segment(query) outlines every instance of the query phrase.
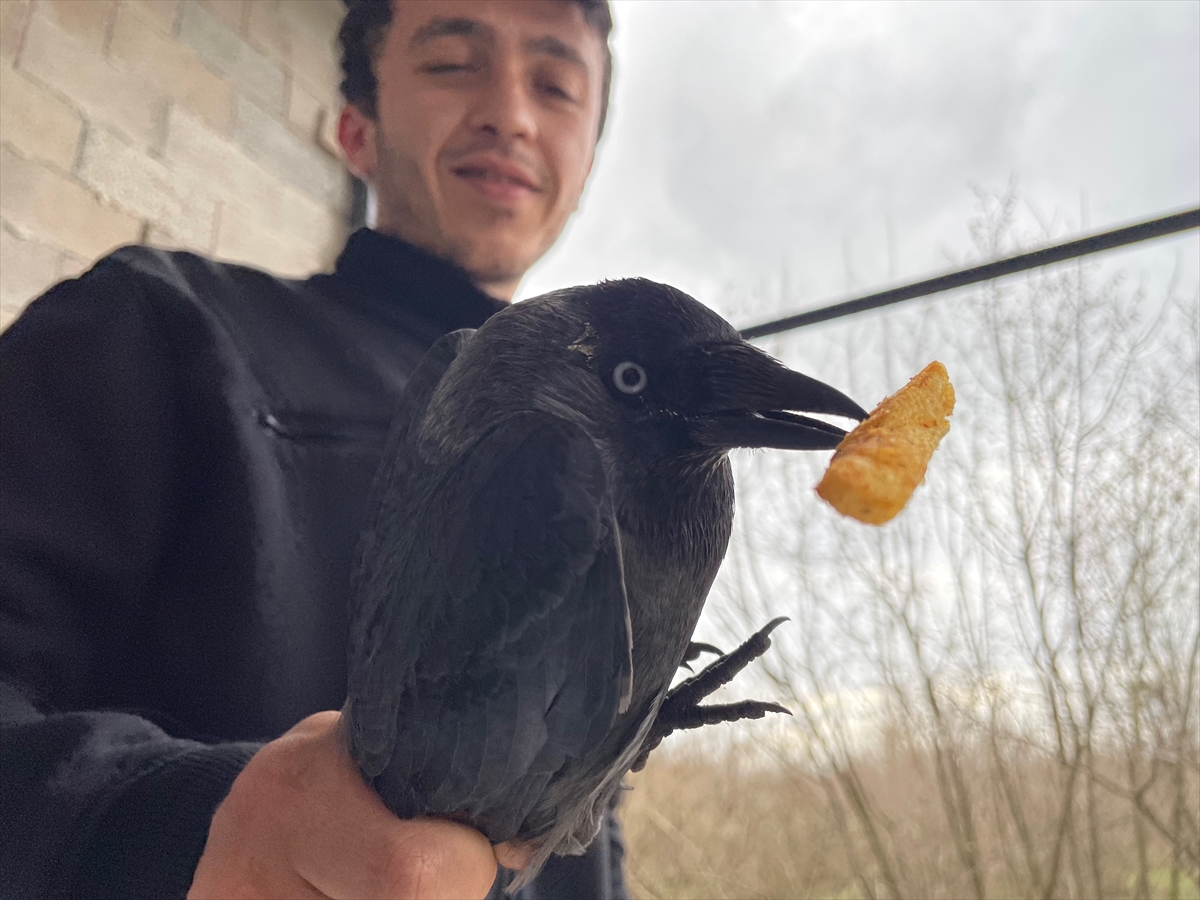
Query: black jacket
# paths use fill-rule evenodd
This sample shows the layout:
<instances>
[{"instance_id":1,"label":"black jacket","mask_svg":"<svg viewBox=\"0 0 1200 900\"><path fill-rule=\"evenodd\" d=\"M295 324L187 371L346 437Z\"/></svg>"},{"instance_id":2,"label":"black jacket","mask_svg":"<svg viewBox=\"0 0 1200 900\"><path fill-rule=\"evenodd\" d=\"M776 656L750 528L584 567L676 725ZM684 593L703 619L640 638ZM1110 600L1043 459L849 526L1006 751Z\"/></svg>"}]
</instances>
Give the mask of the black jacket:
<instances>
[{"instance_id":1,"label":"black jacket","mask_svg":"<svg viewBox=\"0 0 1200 900\"><path fill-rule=\"evenodd\" d=\"M7 896L182 896L188 886L214 809L255 749L315 711L340 708L345 696L346 595L353 549L390 416L411 371L430 345L447 330L478 325L503 305L481 292L456 267L379 233L362 229L351 237L332 274L293 281L183 253L126 247L34 302L0 339L0 894ZM584 858L548 866L531 893L541 896L621 896L621 845L614 825Z\"/></svg>"}]
</instances>

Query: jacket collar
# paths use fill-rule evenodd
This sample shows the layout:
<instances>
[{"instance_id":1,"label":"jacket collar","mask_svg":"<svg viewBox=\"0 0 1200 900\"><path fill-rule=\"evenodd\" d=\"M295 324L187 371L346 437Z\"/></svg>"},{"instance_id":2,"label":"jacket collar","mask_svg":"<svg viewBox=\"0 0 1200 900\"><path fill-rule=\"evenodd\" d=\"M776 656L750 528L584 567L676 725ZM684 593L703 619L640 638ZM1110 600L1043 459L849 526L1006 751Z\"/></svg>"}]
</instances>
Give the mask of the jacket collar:
<instances>
[{"instance_id":1,"label":"jacket collar","mask_svg":"<svg viewBox=\"0 0 1200 900\"><path fill-rule=\"evenodd\" d=\"M430 254L398 238L362 227L351 235L336 264L335 273L358 290L406 308L439 326L447 332L462 328L477 328L491 315L509 305L483 292L474 285L465 271L452 263Z\"/></svg>"}]
</instances>

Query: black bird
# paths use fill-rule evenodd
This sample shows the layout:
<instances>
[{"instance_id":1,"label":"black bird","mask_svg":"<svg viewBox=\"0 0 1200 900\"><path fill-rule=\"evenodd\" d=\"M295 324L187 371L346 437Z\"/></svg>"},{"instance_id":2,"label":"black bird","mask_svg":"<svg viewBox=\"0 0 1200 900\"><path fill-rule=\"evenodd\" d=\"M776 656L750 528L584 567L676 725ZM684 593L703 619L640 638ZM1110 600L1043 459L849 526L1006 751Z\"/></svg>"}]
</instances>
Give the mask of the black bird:
<instances>
[{"instance_id":1,"label":"black bird","mask_svg":"<svg viewBox=\"0 0 1200 900\"><path fill-rule=\"evenodd\" d=\"M530 879L550 853L583 852L622 779L670 730L787 710L760 702L701 707L699 701L767 648L774 621L735 651L669 692L677 668L709 647L689 642L730 537L734 495L727 450L738 447L832 449L846 432L796 411L864 419L868 413L839 391L787 368L745 341L719 316L673 287L637 278L560 291L511 306L476 330L450 333L430 350L414 375L389 435L374 489L375 502L360 544L351 601L347 722L352 755L385 802L398 816L441 815L469 822L494 841L532 841L533 861L510 890Z\"/></svg>"}]
</instances>

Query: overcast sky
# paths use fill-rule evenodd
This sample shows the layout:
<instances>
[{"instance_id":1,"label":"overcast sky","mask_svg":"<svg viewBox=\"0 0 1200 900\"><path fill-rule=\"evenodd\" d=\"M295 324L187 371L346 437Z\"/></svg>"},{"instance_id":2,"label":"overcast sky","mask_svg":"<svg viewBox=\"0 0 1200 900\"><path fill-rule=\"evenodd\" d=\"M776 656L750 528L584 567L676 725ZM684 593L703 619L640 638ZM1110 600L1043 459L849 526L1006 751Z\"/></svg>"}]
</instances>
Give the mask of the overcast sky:
<instances>
[{"instance_id":1,"label":"overcast sky","mask_svg":"<svg viewBox=\"0 0 1200 900\"><path fill-rule=\"evenodd\" d=\"M1039 215L1058 239L1150 217L1200 203L1200 2L939 2L883 3L615 0L615 82L611 118L583 204L563 239L526 281L519 297L598 279L640 275L673 283L742 326L971 262L973 251L967 224L977 206L973 186L999 192L1014 180L1035 211L1022 213L1023 228L1035 228ZM944 360L966 401L973 395L967 362L952 348L926 340L907 371L891 372L878 360L881 334L907 335L928 308L957 319L974 298L960 296L816 326L767 343L790 364L848 390L869 409L932 357ZM1193 298L1200 282L1200 238L1195 233L1108 255L1100 271L1124 270L1161 300L1166 279L1181 265L1179 295ZM726 565L697 636L725 646L746 636L725 631ZM792 490L774 512L822 512L810 490ZM793 612L786 590L768 603L770 615ZM750 674L734 692L746 696L756 676ZM739 490L739 520L748 522L744 494ZM744 480L747 461L739 456L735 466Z\"/></svg>"},{"instance_id":2,"label":"overcast sky","mask_svg":"<svg viewBox=\"0 0 1200 900\"><path fill-rule=\"evenodd\" d=\"M674 283L740 324L946 268L971 252L966 223L975 203L972 185L1001 190L1012 179L1062 236L1078 232L1083 207L1093 230L1193 205L1200 199L1200 2L845 3L616 0L613 46L617 66L612 113L584 203L563 240L527 279L520 296L607 277L642 275ZM1160 271L1182 256L1188 281L1196 281L1200 241L1192 236L1120 258L1121 265ZM737 291L754 295L751 309Z\"/></svg>"}]
</instances>

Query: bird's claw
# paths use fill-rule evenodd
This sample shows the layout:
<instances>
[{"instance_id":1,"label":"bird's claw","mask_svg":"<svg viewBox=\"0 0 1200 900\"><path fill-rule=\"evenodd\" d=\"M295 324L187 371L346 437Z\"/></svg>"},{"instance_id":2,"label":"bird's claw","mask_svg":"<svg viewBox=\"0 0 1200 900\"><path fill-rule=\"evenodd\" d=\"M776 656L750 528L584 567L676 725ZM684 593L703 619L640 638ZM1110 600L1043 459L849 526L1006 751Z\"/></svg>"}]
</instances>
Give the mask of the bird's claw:
<instances>
[{"instance_id":1,"label":"bird's claw","mask_svg":"<svg viewBox=\"0 0 1200 900\"><path fill-rule=\"evenodd\" d=\"M697 674L674 687L664 699L654 723L632 768L636 772L643 768L651 751L673 731L700 727L704 725L762 717L768 712L792 713L780 704L760 701L743 701L735 703L700 706L701 701L721 687L731 682L736 675L751 662L764 654L770 646L769 634L789 617L778 617L767 624L731 653L720 657ZM696 650L694 655L685 655L685 662L698 656L700 651ZM687 652L692 654L692 648L699 645L691 644Z\"/></svg>"},{"instance_id":2,"label":"bird's claw","mask_svg":"<svg viewBox=\"0 0 1200 900\"><path fill-rule=\"evenodd\" d=\"M708 643L696 642L690 642L687 647L680 665L682 667L688 669L689 672L693 670L690 663L698 658L701 653L705 652L713 654L719 657L724 656L724 652L717 647Z\"/></svg>"}]
</instances>

